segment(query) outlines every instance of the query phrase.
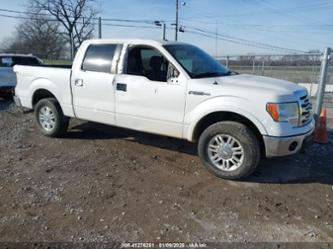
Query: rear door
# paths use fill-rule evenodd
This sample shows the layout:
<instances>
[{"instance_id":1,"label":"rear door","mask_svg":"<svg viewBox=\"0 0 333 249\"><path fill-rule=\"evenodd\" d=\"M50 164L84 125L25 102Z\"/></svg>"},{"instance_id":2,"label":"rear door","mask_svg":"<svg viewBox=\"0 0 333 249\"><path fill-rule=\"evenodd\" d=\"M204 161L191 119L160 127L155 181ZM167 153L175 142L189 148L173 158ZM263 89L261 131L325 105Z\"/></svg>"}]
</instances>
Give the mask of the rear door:
<instances>
[{"instance_id":1,"label":"rear door","mask_svg":"<svg viewBox=\"0 0 333 249\"><path fill-rule=\"evenodd\" d=\"M76 117L83 119L109 124L115 124L115 109L114 82L117 62L121 48L121 45L117 44L91 44L87 49L79 69L75 69L71 78L71 82L73 95L73 104Z\"/></svg>"}]
</instances>

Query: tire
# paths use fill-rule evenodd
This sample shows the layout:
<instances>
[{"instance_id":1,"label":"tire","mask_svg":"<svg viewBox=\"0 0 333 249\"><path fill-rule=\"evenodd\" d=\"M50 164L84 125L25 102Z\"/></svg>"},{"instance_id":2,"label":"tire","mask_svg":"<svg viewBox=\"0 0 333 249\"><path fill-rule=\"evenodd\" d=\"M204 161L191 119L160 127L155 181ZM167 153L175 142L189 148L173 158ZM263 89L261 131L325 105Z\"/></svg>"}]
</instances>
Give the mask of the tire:
<instances>
[{"instance_id":1,"label":"tire","mask_svg":"<svg viewBox=\"0 0 333 249\"><path fill-rule=\"evenodd\" d=\"M252 130L243 124L231 121L223 121L214 124L205 129L199 138L198 147L198 154L206 168L215 175L221 178L233 180L240 180L245 178L254 172L260 160L260 147L259 142Z\"/></svg>"},{"instance_id":2,"label":"tire","mask_svg":"<svg viewBox=\"0 0 333 249\"><path fill-rule=\"evenodd\" d=\"M46 98L40 100L36 105L34 113L35 115L36 124L38 129L43 135L51 137L59 137L64 134L67 130L69 122L69 118L64 116L61 108L58 102L53 98Z\"/></svg>"}]
</instances>

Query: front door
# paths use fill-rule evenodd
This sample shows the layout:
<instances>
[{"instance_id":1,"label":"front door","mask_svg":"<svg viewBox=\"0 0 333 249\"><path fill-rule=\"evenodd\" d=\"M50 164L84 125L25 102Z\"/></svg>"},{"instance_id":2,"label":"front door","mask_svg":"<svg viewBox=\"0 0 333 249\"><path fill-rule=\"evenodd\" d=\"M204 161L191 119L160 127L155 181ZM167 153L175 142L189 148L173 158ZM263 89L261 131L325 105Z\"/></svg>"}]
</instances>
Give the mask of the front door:
<instances>
[{"instance_id":1,"label":"front door","mask_svg":"<svg viewBox=\"0 0 333 249\"><path fill-rule=\"evenodd\" d=\"M88 120L109 124L115 124L115 103L114 88L115 70L113 66L116 62L116 58L120 49L120 45L114 44L95 44L88 47L81 66L79 69L73 71L72 79L73 103L75 114L76 117L81 119Z\"/></svg>"},{"instance_id":2,"label":"front door","mask_svg":"<svg viewBox=\"0 0 333 249\"><path fill-rule=\"evenodd\" d=\"M124 73L116 76L115 84L116 86L116 124L123 127L176 137L182 137L182 132L185 104L186 82L185 77L179 75L177 79L169 77L171 68L176 70L168 61L161 52L154 48L145 46L131 46L128 51L127 60L125 67Z\"/></svg>"}]
</instances>

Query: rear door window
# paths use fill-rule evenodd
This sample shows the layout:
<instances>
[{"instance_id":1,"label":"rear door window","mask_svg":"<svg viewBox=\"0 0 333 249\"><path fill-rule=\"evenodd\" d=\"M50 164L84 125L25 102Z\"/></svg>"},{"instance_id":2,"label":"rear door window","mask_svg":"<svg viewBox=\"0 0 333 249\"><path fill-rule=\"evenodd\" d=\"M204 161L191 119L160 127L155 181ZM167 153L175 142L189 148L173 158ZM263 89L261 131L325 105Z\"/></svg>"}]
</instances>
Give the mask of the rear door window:
<instances>
[{"instance_id":1,"label":"rear door window","mask_svg":"<svg viewBox=\"0 0 333 249\"><path fill-rule=\"evenodd\" d=\"M87 71L110 73L111 71L111 67L117 46L117 44L104 44L100 45L90 45L87 50L83 62L82 66L82 70Z\"/></svg>"}]
</instances>

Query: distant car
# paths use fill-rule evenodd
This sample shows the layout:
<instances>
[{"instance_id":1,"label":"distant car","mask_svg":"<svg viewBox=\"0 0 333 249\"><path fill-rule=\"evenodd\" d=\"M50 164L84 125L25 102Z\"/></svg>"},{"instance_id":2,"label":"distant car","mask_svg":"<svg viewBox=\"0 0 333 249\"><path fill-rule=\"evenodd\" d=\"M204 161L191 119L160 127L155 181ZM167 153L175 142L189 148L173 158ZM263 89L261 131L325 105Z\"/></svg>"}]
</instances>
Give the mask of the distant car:
<instances>
[{"instance_id":1,"label":"distant car","mask_svg":"<svg viewBox=\"0 0 333 249\"><path fill-rule=\"evenodd\" d=\"M0 54L0 97L5 98L11 97L14 95L14 91L16 84L16 75L14 71L13 70L14 65L40 65L42 64L42 60L41 60L37 57L32 55L10 54Z\"/></svg>"}]
</instances>

